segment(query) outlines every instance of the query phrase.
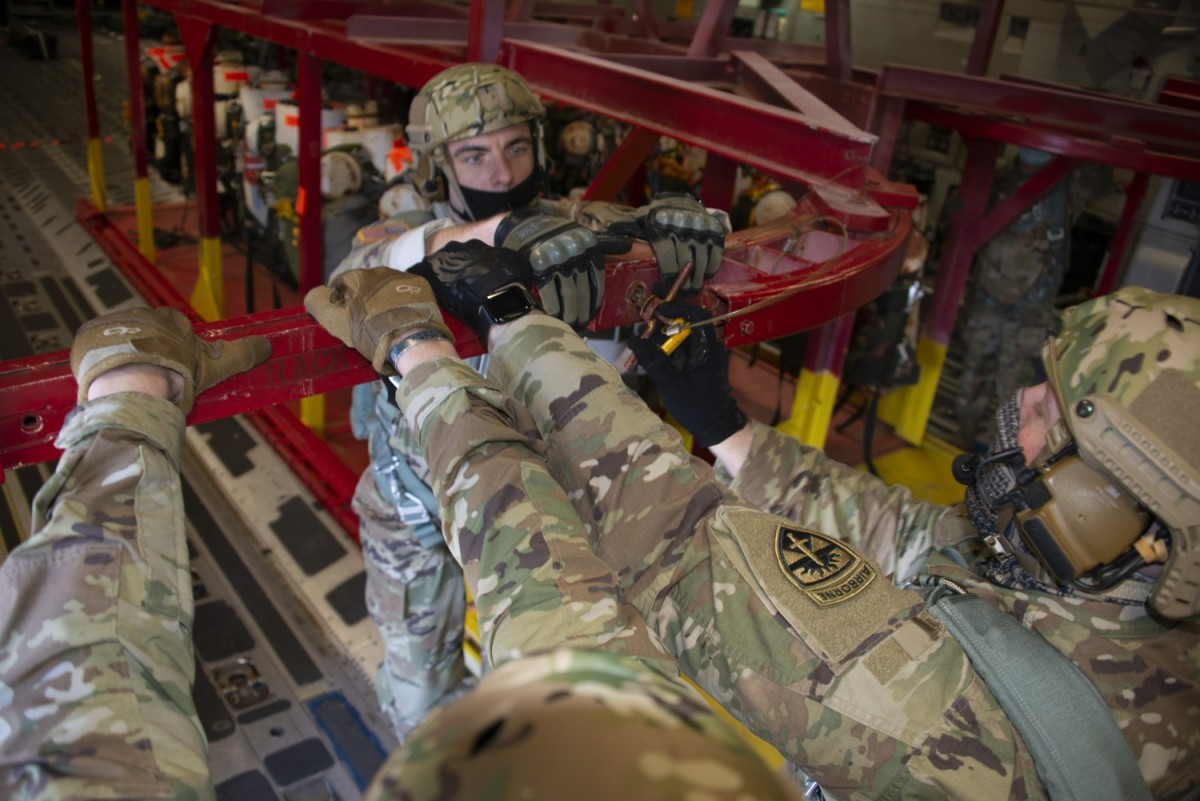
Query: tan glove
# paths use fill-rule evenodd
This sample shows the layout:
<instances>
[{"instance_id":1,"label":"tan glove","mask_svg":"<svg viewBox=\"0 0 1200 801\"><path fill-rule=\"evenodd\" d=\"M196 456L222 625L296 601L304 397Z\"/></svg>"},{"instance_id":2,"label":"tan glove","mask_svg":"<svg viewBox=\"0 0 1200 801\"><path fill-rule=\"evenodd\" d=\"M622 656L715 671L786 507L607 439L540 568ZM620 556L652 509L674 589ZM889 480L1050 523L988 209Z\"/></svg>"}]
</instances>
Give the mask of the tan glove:
<instances>
[{"instance_id":1,"label":"tan glove","mask_svg":"<svg viewBox=\"0 0 1200 801\"><path fill-rule=\"evenodd\" d=\"M395 370L388 358L388 349L402 334L419 330L440 332L449 341L454 341L443 319L428 282L420 276L384 267L350 270L334 278L329 286L315 287L307 293L304 303L306 309L326 330L369 360L376 371L383 375L395 375Z\"/></svg>"},{"instance_id":2,"label":"tan glove","mask_svg":"<svg viewBox=\"0 0 1200 801\"><path fill-rule=\"evenodd\" d=\"M77 401L83 403L93 381L103 373L130 364L151 364L172 370L184 377L182 396L171 398L185 414L192 409L196 395L236 374L249 370L266 361L270 354L270 343L265 337L251 336L236 340L205 340L195 335L188 317L174 308L134 308L104 315L86 323L77 330L71 352L71 368L79 386Z\"/></svg>"}]
</instances>

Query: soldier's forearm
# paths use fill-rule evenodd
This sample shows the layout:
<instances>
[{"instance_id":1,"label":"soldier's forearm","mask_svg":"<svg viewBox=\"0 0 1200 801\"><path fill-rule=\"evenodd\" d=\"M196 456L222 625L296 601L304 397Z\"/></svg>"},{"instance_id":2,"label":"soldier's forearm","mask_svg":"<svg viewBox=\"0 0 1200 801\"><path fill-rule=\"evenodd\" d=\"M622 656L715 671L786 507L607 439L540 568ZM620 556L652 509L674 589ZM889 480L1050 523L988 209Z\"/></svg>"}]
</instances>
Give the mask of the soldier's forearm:
<instances>
[{"instance_id":1,"label":"soldier's forearm","mask_svg":"<svg viewBox=\"0 0 1200 801\"><path fill-rule=\"evenodd\" d=\"M753 437L753 428L751 424L747 425L726 439L709 447L710 452L715 456L721 465L732 477L736 477L750 454Z\"/></svg>"},{"instance_id":2,"label":"soldier's forearm","mask_svg":"<svg viewBox=\"0 0 1200 801\"><path fill-rule=\"evenodd\" d=\"M425 249L427 255L437 252L452 242L467 242L473 240L480 240L489 245L493 244L496 228L500 222L506 215L497 215L480 221L458 224L430 230L425 236Z\"/></svg>"}]
</instances>

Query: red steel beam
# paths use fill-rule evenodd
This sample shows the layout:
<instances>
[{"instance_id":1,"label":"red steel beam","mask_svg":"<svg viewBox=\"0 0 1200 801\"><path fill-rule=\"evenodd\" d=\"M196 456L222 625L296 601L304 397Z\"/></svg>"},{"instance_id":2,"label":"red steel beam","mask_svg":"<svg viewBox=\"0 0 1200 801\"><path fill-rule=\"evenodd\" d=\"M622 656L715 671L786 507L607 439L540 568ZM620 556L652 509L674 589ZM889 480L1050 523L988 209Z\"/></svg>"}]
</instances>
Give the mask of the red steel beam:
<instances>
[{"instance_id":1,"label":"red steel beam","mask_svg":"<svg viewBox=\"0 0 1200 801\"><path fill-rule=\"evenodd\" d=\"M1056 157L1023 182L1018 188L1003 199L980 222L977 241L981 244L988 241L1005 229L1026 209L1079 166L1079 161L1062 157Z\"/></svg>"},{"instance_id":2,"label":"red steel beam","mask_svg":"<svg viewBox=\"0 0 1200 801\"><path fill-rule=\"evenodd\" d=\"M895 211L887 233L851 236L812 230L802 236L799 231L814 220L826 220L815 198L805 201L799 215L729 235L722 269L702 295L704 304L715 311L741 314L724 327L725 342L731 346L772 339L822 325L861 306L888 286L899 271L912 222L907 212ZM353 482L339 471L339 461L280 404L375 379L374 371L363 358L327 333L299 306L210 323L200 323L190 314L197 332L206 339L235 339L252 335L264 336L271 342L271 357L263 366L236 376L198 397L188 420L192 424L277 406L263 417L250 417L274 441L280 431L285 432L283 445L315 465L328 465L336 479L331 485L324 472L299 475L331 510L347 502ZM76 390L67 351L0 363L0 467L6 469L57 457L53 442L67 412L75 405ZM186 302L103 215L80 201L79 221L93 232L102 248L129 274L150 305L186 308ZM603 330L640 320L640 300L659 277L652 258L610 265L606 279L606 301L592 327ZM454 318L446 318L462 356L483 352L477 337Z\"/></svg>"},{"instance_id":3,"label":"red steel beam","mask_svg":"<svg viewBox=\"0 0 1200 801\"><path fill-rule=\"evenodd\" d=\"M1125 200L1119 224L1109 248L1105 263L1096 286L1096 296L1103 296L1112 291L1116 284L1135 218L1145 194L1148 183L1148 175L1144 173L1136 173L1125 192Z\"/></svg>"},{"instance_id":4,"label":"red steel beam","mask_svg":"<svg viewBox=\"0 0 1200 801\"><path fill-rule=\"evenodd\" d=\"M215 106L214 91L212 26L206 19L187 15L177 15L176 20L191 70L193 145L193 165L194 173L191 177L197 200L198 230L201 237L212 239L219 237L220 231L219 205L217 196L215 115L211 113Z\"/></svg>"},{"instance_id":5,"label":"red steel beam","mask_svg":"<svg viewBox=\"0 0 1200 801\"><path fill-rule=\"evenodd\" d=\"M544 96L646 128L782 177L805 183L824 183L832 180L849 187L862 188L875 137L859 130L833 129L798 112L782 109L713 89L639 71L601 59L524 42L503 41L500 62L525 76L535 90ZM704 129L696 125L697 114L704 115Z\"/></svg>"},{"instance_id":6,"label":"red steel beam","mask_svg":"<svg viewBox=\"0 0 1200 801\"><path fill-rule=\"evenodd\" d=\"M1200 159L1158 151L1142 150L1142 143L1130 141L1107 142L1084 138L1075 133L1027 126L976 114L964 114L940 107L909 102L909 116L956 130L963 136L1021 145L1085 161L1095 162L1136 171L1179 178L1191 181L1200 181Z\"/></svg>"},{"instance_id":7,"label":"red steel beam","mask_svg":"<svg viewBox=\"0 0 1200 801\"><path fill-rule=\"evenodd\" d=\"M408 47L427 45L437 45L457 50L472 36L476 23L454 19L434 19L371 15L358 15L347 19L345 30L347 37L358 43L375 43ZM566 25L538 22L500 22L495 27L504 36L529 40L557 46L571 47L580 46L589 38L597 35L587 30ZM468 47L466 60L491 62L495 60L495 51L488 59L481 54L475 58L470 58ZM494 49L498 49L498 37Z\"/></svg>"},{"instance_id":8,"label":"red steel beam","mask_svg":"<svg viewBox=\"0 0 1200 801\"><path fill-rule=\"evenodd\" d=\"M298 159L299 186L295 209L300 217L300 290L305 293L310 289L324 283L323 258L321 171L322 132L321 65L316 57L307 53L297 53L297 73L298 81L297 96L300 112L298 139L299 148Z\"/></svg>"},{"instance_id":9,"label":"red steel beam","mask_svg":"<svg viewBox=\"0 0 1200 801\"><path fill-rule=\"evenodd\" d=\"M943 346L949 343L975 252L981 241L978 235L978 222L983 219L992 185L996 160L1000 147L999 143L991 140L967 140L966 144L968 152L960 186L960 209L951 222L933 293L930 302L930 310L923 329L926 336Z\"/></svg>"},{"instance_id":10,"label":"red steel beam","mask_svg":"<svg viewBox=\"0 0 1200 801\"><path fill-rule=\"evenodd\" d=\"M966 66L966 74L976 76L986 76L1004 7L1004 0L984 0L980 13Z\"/></svg>"},{"instance_id":11,"label":"red steel beam","mask_svg":"<svg viewBox=\"0 0 1200 801\"><path fill-rule=\"evenodd\" d=\"M850 81L853 69L851 23L851 7L850 0L828 0L825 4L825 29L827 74L830 78L842 81Z\"/></svg>"},{"instance_id":12,"label":"red steel beam","mask_svg":"<svg viewBox=\"0 0 1200 801\"><path fill-rule=\"evenodd\" d=\"M470 0L469 29L467 38L466 61L491 63L495 60L504 26L504 0Z\"/></svg>"},{"instance_id":13,"label":"red steel beam","mask_svg":"<svg viewBox=\"0 0 1200 801\"><path fill-rule=\"evenodd\" d=\"M1158 104L1200 113L1200 82L1190 80L1178 77L1168 77L1164 81L1156 100Z\"/></svg>"},{"instance_id":14,"label":"red steel beam","mask_svg":"<svg viewBox=\"0 0 1200 801\"><path fill-rule=\"evenodd\" d=\"M703 14L687 50L687 55L693 57L714 56L720 52L726 37L726 33L737 9L738 4L737 0L709 0L705 4Z\"/></svg>"},{"instance_id":15,"label":"red steel beam","mask_svg":"<svg viewBox=\"0 0 1200 801\"><path fill-rule=\"evenodd\" d=\"M469 11L465 8L447 4L414 2L410 3L392 2L358 2L342 0L263 0L260 10L263 15L296 20L342 19L359 14L386 14L404 16L467 18Z\"/></svg>"},{"instance_id":16,"label":"red steel beam","mask_svg":"<svg viewBox=\"0 0 1200 801\"><path fill-rule=\"evenodd\" d=\"M791 76L759 54L750 52L735 52L731 54L733 63L739 67L740 86L752 97L774 106L792 109L833 130L854 132L859 130L839 113L806 89Z\"/></svg>"},{"instance_id":17,"label":"red steel beam","mask_svg":"<svg viewBox=\"0 0 1200 801\"><path fill-rule=\"evenodd\" d=\"M1011 83L920 68L889 64L884 66L879 75L878 90L884 94L994 113L1004 113L1027 118L1038 123L1060 124L1104 139L1114 134L1154 142L1162 142L1193 150L1200 146L1196 134L1200 127L1200 114L1164 108L1156 104L1118 99L1098 94L1049 88L1028 83Z\"/></svg>"},{"instance_id":18,"label":"red steel beam","mask_svg":"<svg viewBox=\"0 0 1200 801\"><path fill-rule=\"evenodd\" d=\"M133 0L122 0L122 9L129 109L129 120L131 139L130 145L132 150L136 178L140 179L148 177L148 168L144 100L144 89L140 66L140 55L137 21L137 3Z\"/></svg>"},{"instance_id":19,"label":"red steel beam","mask_svg":"<svg viewBox=\"0 0 1200 801\"><path fill-rule=\"evenodd\" d=\"M251 7L210 0L143 0L145 5L174 13L184 12L205 18L216 26L240 32L331 61L410 87L420 87L440 71L461 59L449 59L445 54L433 51L356 42L346 38L343 23L328 20L316 21L292 20L277 16L268 16Z\"/></svg>"},{"instance_id":20,"label":"red steel beam","mask_svg":"<svg viewBox=\"0 0 1200 801\"><path fill-rule=\"evenodd\" d=\"M100 129L96 101L94 78L95 73L93 56L91 13L89 0L76 0L75 4L80 40L80 57L83 79L83 86L87 132L89 138L93 139L99 137Z\"/></svg>"}]
</instances>

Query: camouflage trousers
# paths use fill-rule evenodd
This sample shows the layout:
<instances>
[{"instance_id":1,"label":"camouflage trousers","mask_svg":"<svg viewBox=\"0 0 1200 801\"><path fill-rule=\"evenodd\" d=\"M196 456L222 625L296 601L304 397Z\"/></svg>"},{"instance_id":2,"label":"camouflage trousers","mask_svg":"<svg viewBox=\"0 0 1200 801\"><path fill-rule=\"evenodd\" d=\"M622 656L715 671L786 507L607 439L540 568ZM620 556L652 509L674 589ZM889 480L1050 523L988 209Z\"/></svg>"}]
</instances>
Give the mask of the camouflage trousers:
<instances>
[{"instance_id":1,"label":"camouflage trousers","mask_svg":"<svg viewBox=\"0 0 1200 801\"><path fill-rule=\"evenodd\" d=\"M964 313L968 323L963 327L964 367L955 409L963 436L972 440L979 435L990 440L992 432L980 428L988 423L989 412L995 403L1011 396L1020 388L1034 384L1043 345L1049 333L1053 333L1057 319L1052 306L1052 296L1042 305L1001 306L977 289L976 300Z\"/></svg>"},{"instance_id":2,"label":"camouflage trousers","mask_svg":"<svg viewBox=\"0 0 1200 801\"><path fill-rule=\"evenodd\" d=\"M576 648L589 641L581 627L601 609L634 608L633 625L598 627L590 647L627 649L653 660L660 644L686 675L838 798L1044 798L1026 747L959 647L925 609L921 594L894 588L874 564L834 538L742 505L716 481L707 465L689 456L678 438L564 324L533 315L503 328L492 350L491 374L538 430L527 432L501 394L472 387L468 402L447 391L450 367L407 375L398 398L426 450L443 509L452 510L447 536L473 587L486 594L537 574L546 575L537 614L506 616L511 599L480 608L480 618L507 629L503 643L546 645L550 628L566 631ZM557 509L554 550L540 539L535 509L553 497L567 497L574 512ZM497 566L481 560L481 543L504 531L526 543ZM515 464L506 461L513 439L544 459L543 467L559 488L542 486L532 455ZM590 588L574 577L595 574ZM639 616L650 628L645 634L635 627ZM577 517L578 527L559 525Z\"/></svg>"},{"instance_id":3,"label":"camouflage trousers","mask_svg":"<svg viewBox=\"0 0 1200 801\"><path fill-rule=\"evenodd\" d=\"M206 743L191 697L195 663L191 641L193 598L178 472L184 418L172 403L129 394L88 402L67 419L56 443L65 450L56 471L35 498L33 536L10 554L0 570L0 796L6 799L212 799Z\"/></svg>"},{"instance_id":4,"label":"camouflage trousers","mask_svg":"<svg viewBox=\"0 0 1200 801\"><path fill-rule=\"evenodd\" d=\"M366 605L379 631L385 656L375 678L381 705L401 741L435 707L453 700L475 683L465 672L462 648L466 602L461 570L444 546L426 547L417 541L414 529L401 521L395 508L379 494L372 471L367 469L360 478L352 504L360 519L360 537L367 576Z\"/></svg>"}]
</instances>

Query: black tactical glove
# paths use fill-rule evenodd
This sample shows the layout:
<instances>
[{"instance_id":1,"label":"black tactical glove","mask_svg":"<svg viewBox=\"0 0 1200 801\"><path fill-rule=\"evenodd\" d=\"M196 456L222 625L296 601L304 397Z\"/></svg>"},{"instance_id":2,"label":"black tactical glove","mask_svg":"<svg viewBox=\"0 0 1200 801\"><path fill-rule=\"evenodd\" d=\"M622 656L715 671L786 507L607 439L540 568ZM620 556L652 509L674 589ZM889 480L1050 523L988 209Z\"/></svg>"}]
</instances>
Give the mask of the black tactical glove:
<instances>
[{"instance_id":1,"label":"black tactical glove","mask_svg":"<svg viewBox=\"0 0 1200 801\"><path fill-rule=\"evenodd\" d=\"M650 244L658 263L661 280L655 291L665 292L688 261L694 262L694 271L683 291L696 291L701 289L705 280L715 274L721 265L726 229L725 223L691 196L683 193L661 193L648 204L637 209L600 201L582 204L576 215L587 226L608 231L613 234L646 240Z\"/></svg>"},{"instance_id":2,"label":"black tactical glove","mask_svg":"<svg viewBox=\"0 0 1200 801\"><path fill-rule=\"evenodd\" d=\"M131 364L151 364L172 370L184 377L182 395L171 398L185 414L191 410L196 395L236 374L246 371L266 361L270 354L270 341L261 336L250 336L237 340L206 340L196 335L188 318L176 309L165 307L160 309L134 308L110 313L85 323L76 333L71 352L71 367L78 384L78 402L83 402L93 381L105 372Z\"/></svg>"},{"instance_id":3,"label":"black tactical glove","mask_svg":"<svg viewBox=\"0 0 1200 801\"><path fill-rule=\"evenodd\" d=\"M389 349L400 336L408 332L424 331L437 332L446 340L452 341L452 337L442 318L428 283L420 277L385 267L351 269L335 277L328 286L316 286L305 295L304 307L326 330L369 360L376 371L384 375L395 375L395 370L388 357Z\"/></svg>"},{"instance_id":4,"label":"black tactical glove","mask_svg":"<svg viewBox=\"0 0 1200 801\"><path fill-rule=\"evenodd\" d=\"M660 321L651 337L644 339L637 336L630 338L627 344L652 380L668 412L705 448L719 443L743 428L748 421L733 398L728 376L728 352L710 324L690 329L690 334L671 355L664 354L660 347L668 337L661 319L682 318L689 322L706 319L707 314L703 309L678 301L671 301L658 306L656 314Z\"/></svg>"},{"instance_id":5,"label":"black tactical glove","mask_svg":"<svg viewBox=\"0 0 1200 801\"><path fill-rule=\"evenodd\" d=\"M510 321L540 307L529 288L533 280L531 268L523 256L513 251L492 247L477 239L465 243L452 242L411 268L410 272L427 278L441 307L474 329L485 344L492 325Z\"/></svg>"},{"instance_id":6,"label":"black tactical glove","mask_svg":"<svg viewBox=\"0 0 1200 801\"><path fill-rule=\"evenodd\" d=\"M619 237L602 237L571 219L546 214L531 208L513 211L497 227L494 243L508 250L518 252L528 260L545 311L578 329L583 328L598 312L603 298L605 255L627 252L631 246L630 239Z\"/></svg>"}]
</instances>

